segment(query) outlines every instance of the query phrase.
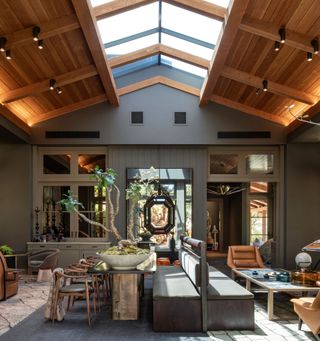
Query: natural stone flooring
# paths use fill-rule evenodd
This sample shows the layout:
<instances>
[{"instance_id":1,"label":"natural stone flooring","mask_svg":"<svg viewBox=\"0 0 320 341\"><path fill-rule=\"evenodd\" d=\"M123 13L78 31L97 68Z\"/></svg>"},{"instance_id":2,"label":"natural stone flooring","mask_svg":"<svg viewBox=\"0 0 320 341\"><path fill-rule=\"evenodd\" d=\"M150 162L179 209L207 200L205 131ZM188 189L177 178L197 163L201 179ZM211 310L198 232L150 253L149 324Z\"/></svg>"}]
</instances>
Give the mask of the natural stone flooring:
<instances>
[{"instance_id":1,"label":"natural stone flooring","mask_svg":"<svg viewBox=\"0 0 320 341\"><path fill-rule=\"evenodd\" d=\"M242 341L243 340L270 340L275 341L288 340L314 340L313 336L305 324L303 326L302 331L298 331L298 321L297 317L293 311L289 296L284 294L275 294L275 320L271 321L267 320L266 307L266 294L262 293L255 294L255 311L256 327L255 331L221 331L207 332L210 338L217 341L232 340ZM18 294L7 300L0 302L0 336L28 316L46 302L50 284L45 282L39 283L25 276L20 281Z\"/></svg>"}]
</instances>

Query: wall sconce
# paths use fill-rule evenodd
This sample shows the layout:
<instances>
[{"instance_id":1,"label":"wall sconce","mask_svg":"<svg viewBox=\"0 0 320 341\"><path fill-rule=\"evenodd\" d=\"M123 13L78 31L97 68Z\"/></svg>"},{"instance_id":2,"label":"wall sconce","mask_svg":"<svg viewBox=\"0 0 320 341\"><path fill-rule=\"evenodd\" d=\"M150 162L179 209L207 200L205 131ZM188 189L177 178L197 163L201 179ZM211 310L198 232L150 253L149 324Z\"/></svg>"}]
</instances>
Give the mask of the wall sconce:
<instances>
[{"instance_id":1,"label":"wall sconce","mask_svg":"<svg viewBox=\"0 0 320 341\"><path fill-rule=\"evenodd\" d=\"M34 41L38 41L39 40L40 28L41 27L36 26L32 28L33 39Z\"/></svg>"},{"instance_id":2,"label":"wall sconce","mask_svg":"<svg viewBox=\"0 0 320 341\"><path fill-rule=\"evenodd\" d=\"M313 47L313 52L314 54L318 54L319 52L319 43L317 39L313 39L311 42L311 46Z\"/></svg>"},{"instance_id":3,"label":"wall sconce","mask_svg":"<svg viewBox=\"0 0 320 341\"><path fill-rule=\"evenodd\" d=\"M42 39L40 40L38 40L38 49L43 49L44 47L44 43Z\"/></svg>"},{"instance_id":4,"label":"wall sconce","mask_svg":"<svg viewBox=\"0 0 320 341\"><path fill-rule=\"evenodd\" d=\"M5 37L0 37L0 50L1 52L5 52L5 47L7 40Z\"/></svg>"},{"instance_id":5,"label":"wall sconce","mask_svg":"<svg viewBox=\"0 0 320 341\"><path fill-rule=\"evenodd\" d=\"M10 50L6 50L5 52L5 56L7 60L11 60L12 59L11 55L11 51Z\"/></svg>"},{"instance_id":6,"label":"wall sconce","mask_svg":"<svg viewBox=\"0 0 320 341\"><path fill-rule=\"evenodd\" d=\"M312 61L313 56L311 52L307 52L307 60L308 62Z\"/></svg>"},{"instance_id":7,"label":"wall sconce","mask_svg":"<svg viewBox=\"0 0 320 341\"><path fill-rule=\"evenodd\" d=\"M279 41L275 41L274 45L274 49L275 51L279 51L280 49L280 42Z\"/></svg>"},{"instance_id":8,"label":"wall sconce","mask_svg":"<svg viewBox=\"0 0 320 341\"><path fill-rule=\"evenodd\" d=\"M262 83L263 87L263 91L266 92L268 91L268 81L267 80L263 80Z\"/></svg>"},{"instance_id":9,"label":"wall sconce","mask_svg":"<svg viewBox=\"0 0 320 341\"><path fill-rule=\"evenodd\" d=\"M279 30L280 41L282 44L285 43L286 35L286 31L284 27L281 27Z\"/></svg>"},{"instance_id":10,"label":"wall sconce","mask_svg":"<svg viewBox=\"0 0 320 341\"><path fill-rule=\"evenodd\" d=\"M55 89L56 81L55 79L50 79L49 84L49 88L50 90L54 90Z\"/></svg>"}]
</instances>

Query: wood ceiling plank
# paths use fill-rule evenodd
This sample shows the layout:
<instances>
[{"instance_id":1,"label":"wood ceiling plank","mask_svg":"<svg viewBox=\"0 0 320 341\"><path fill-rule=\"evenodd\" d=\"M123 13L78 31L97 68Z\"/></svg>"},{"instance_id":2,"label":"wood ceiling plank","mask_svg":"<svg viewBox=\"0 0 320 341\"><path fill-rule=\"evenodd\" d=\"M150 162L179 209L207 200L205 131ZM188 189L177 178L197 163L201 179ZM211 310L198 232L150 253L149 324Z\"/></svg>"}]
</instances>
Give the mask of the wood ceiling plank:
<instances>
[{"instance_id":1,"label":"wood ceiling plank","mask_svg":"<svg viewBox=\"0 0 320 341\"><path fill-rule=\"evenodd\" d=\"M154 55L161 54L174 58L205 69L208 69L209 61L205 59L182 51L162 44L156 44L143 49L142 49L120 56L112 58L109 63L112 69L113 68L119 67Z\"/></svg>"},{"instance_id":2,"label":"wood ceiling plank","mask_svg":"<svg viewBox=\"0 0 320 341\"><path fill-rule=\"evenodd\" d=\"M28 123L31 126L36 124L65 114L97 104L103 102L107 100L105 94L102 94L79 102L73 103L69 105L56 109L38 116L29 120Z\"/></svg>"},{"instance_id":3,"label":"wood ceiling plank","mask_svg":"<svg viewBox=\"0 0 320 341\"><path fill-rule=\"evenodd\" d=\"M199 96L200 92L200 90L196 88L190 86L170 79L166 77L160 76L157 76L150 78L118 89L119 96L123 95L136 91L140 90L144 88L149 87L156 84L162 84L176 89L196 96Z\"/></svg>"},{"instance_id":4,"label":"wood ceiling plank","mask_svg":"<svg viewBox=\"0 0 320 341\"><path fill-rule=\"evenodd\" d=\"M226 106L243 112L252 115L271 121L278 124L286 126L287 125L287 121L282 118L272 114L254 108L243 104L238 102L233 101L229 99L214 94L210 97L211 101L221 104Z\"/></svg>"},{"instance_id":5,"label":"wood ceiling plank","mask_svg":"<svg viewBox=\"0 0 320 341\"><path fill-rule=\"evenodd\" d=\"M79 20L80 24L98 71L101 80L105 90L106 95L110 103L115 106L119 106L119 98L116 92L116 87L112 72L107 59L103 46L97 25L90 2L90 0L72 0L72 2Z\"/></svg>"},{"instance_id":6,"label":"wood ceiling plank","mask_svg":"<svg viewBox=\"0 0 320 341\"><path fill-rule=\"evenodd\" d=\"M310 94L305 93L281 84L268 80L268 92L278 95L290 98L300 102L312 105L318 101L317 97ZM230 67L225 67L221 73L222 76L251 86L257 88L262 88L263 79L259 77L253 75Z\"/></svg>"},{"instance_id":7,"label":"wood ceiling plank","mask_svg":"<svg viewBox=\"0 0 320 341\"><path fill-rule=\"evenodd\" d=\"M74 15L68 15L44 23L38 24L41 30L39 35L41 39L44 39L67 32L73 30L80 28L80 25L76 16ZM6 47L7 49L11 49L19 46L31 44L32 42L32 31L33 27L31 27L26 29L20 30L5 36L7 40Z\"/></svg>"},{"instance_id":8,"label":"wood ceiling plank","mask_svg":"<svg viewBox=\"0 0 320 341\"><path fill-rule=\"evenodd\" d=\"M250 18L245 16L242 20L240 27L241 30L269 39L274 41L279 40L279 27L271 23L258 20L254 18ZM292 30L286 29L286 37L285 44L294 48L302 50L308 52L314 52L310 42L314 37L301 34Z\"/></svg>"},{"instance_id":9,"label":"wood ceiling plank","mask_svg":"<svg viewBox=\"0 0 320 341\"><path fill-rule=\"evenodd\" d=\"M227 11L225 8L211 3L200 0L163 0L172 5L173 5L204 15L219 21L223 21ZM99 20L134 9L157 1L158 0L118 0L95 7L93 10L95 17Z\"/></svg>"},{"instance_id":10,"label":"wood ceiling plank","mask_svg":"<svg viewBox=\"0 0 320 341\"><path fill-rule=\"evenodd\" d=\"M212 94L214 88L218 80L220 72L223 68L226 59L232 47L232 45L238 31L239 26L241 22L247 6L250 0L235 0L230 2L224 25L224 28L221 32L215 47L212 59L210 63L208 74L204 82L201 90L200 99L200 105L206 105L209 101Z\"/></svg>"},{"instance_id":11,"label":"wood ceiling plank","mask_svg":"<svg viewBox=\"0 0 320 341\"><path fill-rule=\"evenodd\" d=\"M21 129L29 135L31 134L31 131L30 126L29 126L23 121L14 114L7 108L3 106L0 105L0 115L4 117L15 125Z\"/></svg>"},{"instance_id":12,"label":"wood ceiling plank","mask_svg":"<svg viewBox=\"0 0 320 341\"><path fill-rule=\"evenodd\" d=\"M20 88L5 93L0 96L0 101L3 105L14 101L46 91L49 91L49 83L50 79L48 79ZM62 86L79 81L80 80L91 77L97 75L97 71L94 65L89 65L79 69L57 76L53 77L56 81L58 86Z\"/></svg>"}]
</instances>

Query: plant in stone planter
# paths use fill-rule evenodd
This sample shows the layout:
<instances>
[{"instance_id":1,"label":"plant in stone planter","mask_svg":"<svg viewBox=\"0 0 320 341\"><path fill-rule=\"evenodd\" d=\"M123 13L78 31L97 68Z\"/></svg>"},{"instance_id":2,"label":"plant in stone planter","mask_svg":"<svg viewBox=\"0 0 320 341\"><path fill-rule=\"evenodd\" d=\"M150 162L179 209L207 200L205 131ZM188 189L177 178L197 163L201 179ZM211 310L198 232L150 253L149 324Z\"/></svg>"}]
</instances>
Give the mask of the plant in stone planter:
<instances>
[{"instance_id":1,"label":"plant in stone planter","mask_svg":"<svg viewBox=\"0 0 320 341\"><path fill-rule=\"evenodd\" d=\"M93 170L93 177L97 182L97 186L101 189L106 187L106 191L108 210L108 226L90 219L84 214L79 211L79 207L85 207L73 195L70 190L66 196L59 203L65 206L66 210L70 212L74 212L85 221L92 225L97 226L108 232L112 233L119 245L111 247L107 250L102 252L102 254L117 255L121 255L144 254L148 253L148 250L138 248L135 244L134 238L124 240L121 236L118 229L115 224L116 217L119 213L119 207L120 191L115 182L117 174L114 170L110 168L104 171L98 167ZM116 196L112 196L114 192Z\"/></svg>"}]
</instances>

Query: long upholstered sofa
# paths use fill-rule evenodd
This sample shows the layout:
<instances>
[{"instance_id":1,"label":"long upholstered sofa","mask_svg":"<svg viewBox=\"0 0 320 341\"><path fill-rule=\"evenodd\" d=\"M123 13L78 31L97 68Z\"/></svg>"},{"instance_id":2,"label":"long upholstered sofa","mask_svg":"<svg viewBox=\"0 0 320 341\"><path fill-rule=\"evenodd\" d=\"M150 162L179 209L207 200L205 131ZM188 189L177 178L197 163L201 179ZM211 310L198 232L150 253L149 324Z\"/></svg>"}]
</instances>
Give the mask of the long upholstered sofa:
<instances>
[{"instance_id":1,"label":"long upholstered sofa","mask_svg":"<svg viewBox=\"0 0 320 341\"><path fill-rule=\"evenodd\" d=\"M154 276L153 289L153 327L154 331L187 332L214 330L254 330L254 307L253 294L224 274L216 269L208 266L206 259L206 242L186 237L181 237L182 245L179 256L181 266L159 266Z\"/></svg>"}]
</instances>

